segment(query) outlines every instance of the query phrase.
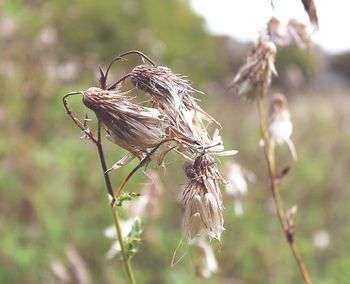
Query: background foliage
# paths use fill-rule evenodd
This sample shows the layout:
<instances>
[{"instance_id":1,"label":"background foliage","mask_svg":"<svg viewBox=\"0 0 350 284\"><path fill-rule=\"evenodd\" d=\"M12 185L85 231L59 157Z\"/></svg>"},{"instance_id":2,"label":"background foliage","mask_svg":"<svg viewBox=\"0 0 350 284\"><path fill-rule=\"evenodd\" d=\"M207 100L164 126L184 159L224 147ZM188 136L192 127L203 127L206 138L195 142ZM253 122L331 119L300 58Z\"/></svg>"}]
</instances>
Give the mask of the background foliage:
<instances>
[{"instance_id":1,"label":"background foliage","mask_svg":"<svg viewBox=\"0 0 350 284\"><path fill-rule=\"evenodd\" d=\"M111 261L104 259L111 242L103 236L103 231L112 221L105 195L104 186L97 155L93 145L80 138L80 133L65 114L61 100L64 93L97 85L98 65L106 66L110 59L121 52L136 49L143 51L160 64L171 67L175 72L188 75L195 87L205 91L206 95L200 97L209 112L223 124L223 134L226 147L240 150L235 159L258 175L256 182L250 185L246 214L239 218L233 215L232 200L225 196L225 231L222 244L214 242L221 271L206 283L300 283L300 277L282 234L276 218L269 208L270 194L267 187L266 170L262 149L257 146L260 137L255 106L239 101L227 90L227 86L247 52L246 46L221 38L208 35L203 26L203 19L193 14L187 1L134 1L81 1L4 0L0 2L0 128L0 283L56 283L51 266L57 259L68 266L67 251L73 247L84 260L93 283L123 283L122 262L117 258ZM297 240L315 283L346 283L350 277L350 239L348 205L350 194L350 184L347 173L350 166L349 152L350 138L349 97L336 85L333 90L323 91L315 79L330 76L323 61L309 52L284 49L279 56L276 69L287 68L291 62L303 76L304 84L291 87L279 77L277 88L287 90L295 129L293 136L300 158L294 165L285 147L278 149L281 165L291 165L292 169L282 189L286 208L298 203L297 228ZM140 251L133 259L138 283L197 283L193 267L195 252L190 248L183 260L173 268L169 267L172 255L181 237L181 209L177 202L184 178L181 159L174 156L167 159L167 171L160 170L165 188L162 203L162 214L158 219L144 222L144 239ZM329 232L332 241L326 249L320 250L313 245L314 233L321 229ZM107 156L110 165L123 155L123 151L106 141ZM114 73L115 78L124 74L137 62L136 58L119 64ZM140 171L128 185L128 190L138 191L145 177ZM112 174L113 184L117 185L133 165ZM84 115L81 101L77 99L71 103L74 110ZM337 56L334 61L340 72L345 68Z\"/></svg>"}]
</instances>

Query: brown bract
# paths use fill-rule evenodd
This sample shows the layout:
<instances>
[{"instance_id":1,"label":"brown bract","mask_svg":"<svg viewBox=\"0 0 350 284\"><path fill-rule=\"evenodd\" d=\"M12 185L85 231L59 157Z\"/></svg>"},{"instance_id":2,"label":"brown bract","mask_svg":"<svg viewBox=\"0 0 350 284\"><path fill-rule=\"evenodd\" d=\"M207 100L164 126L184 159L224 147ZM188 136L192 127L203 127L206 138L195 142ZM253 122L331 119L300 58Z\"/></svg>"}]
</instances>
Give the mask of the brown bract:
<instances>
[{"instance_id":1,"label":"brown bract","mask_svg":"<svg viewBox=\"0 0 350 284\"><path fill-rule=\"evenodd\" d=\"M159 144L166 136L165 132L168 125L167 119L156 109L143 106L131 102L132 98L124 95L117 91L112 91L104 90L94 87L83 92L83 102L89 109L93 110L98 118L104 126L112 141L116 144L129 151L138 157L142 159L149 148L153 148Z\"/></svg>"},{"instance_id":2,"label":"brown bract","mask_svg":"<svg viewBox=\"0 0 350 284\"><path fill-rule=\"evenodd\" d=\"M171 130L170 137L182 142L181 146L178 150L182 151L187 151L191 153L197 153L207 147L213 146L212 141L208 135L204 121L211 122L216 122L213 118L203 111L191 95L195 90L190 84L190 82L173 73L169 68L161 66L143 65L138 65L130 73L131 82L139 89L151 95L152 99L153 107L158 109L162 114L168 118Z\"/></svg>"},{"instance_id":3,"label":"brown bract","mask_svg":"<svg viewBox=\"0 0 350 284\"><path fill-rule=\"evenodd\" d=\"M272 73L276 75L277 73L274 66L274 63L277 50L275 45L273 42L260 39L250 55L248 56L246 61L244 65L240 68L231 85L236 87L239 96L244 96L248 99L254 99L259 96L262 96L267 88L271 82L271 77Z\"/></svg>"},{"instance_id":4,"label":"brown bract","mask_svg":"<svg viewBox=\"0 0 350 284\"><path fill-rule=\"evenodd\" d=\"M182 202L185 209L184 222L184 226L187 237L190 241L205 234L212 238L219 240L224 229L223 224L223 210L222 199L218 181L223 181L223 179L218 171L215 161L212 157L207 154L203 154L196 158L193 164L187 164L185 167L185 171L189 179L188 183L184 190L183 195Z\"/></svg>"}]
</instances>

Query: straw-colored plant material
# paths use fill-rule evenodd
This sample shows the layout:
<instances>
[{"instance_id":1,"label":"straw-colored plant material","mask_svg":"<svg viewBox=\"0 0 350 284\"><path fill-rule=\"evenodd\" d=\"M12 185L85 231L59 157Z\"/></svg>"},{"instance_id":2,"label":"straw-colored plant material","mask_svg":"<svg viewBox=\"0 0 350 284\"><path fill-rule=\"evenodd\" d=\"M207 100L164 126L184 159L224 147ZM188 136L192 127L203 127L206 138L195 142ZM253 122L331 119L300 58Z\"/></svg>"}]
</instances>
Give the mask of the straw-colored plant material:
<instances>
[{"instance_id":1,"label":"straw-colored plant material","mask_svg":"<svg viewBox=\"0 0 350 284\"><path fill-rule=\"evenodd\" d=\"M287 25L287 29L289 38L289 45L293 45L298 47L301 48L305 48L309 46L311 42L310 34L309 33L306 26L302 23L295 19L291 19L288 23Z\"/></svg>"},{"instance_id":2,"label":"straw-colored plant material","mask_svg":"<svg viewBox=\"0 0 350 284\"><path fill-rule=\"evenodd\" d=\"M288 25L283 25L276 17L272 17L267 24L266 28L262 31L261 36L273 42L278 46L295 46L301 48L308 48L311 42L311 38L307 28L304 24L295 19L289 20Z\"/></svg>"},{"instance_id":3,"label":"straw-colored plant material","mask_svg":"<svg viewBox=\"0 0 350 284\"><path fill-rule=\"evenodd\" d=\"M131 102L131 98L117 91L108 91L93 87L83 93L83 103L94 112L105 128L110 137L111 141L140 158L144 157L148 149L152 148L158 145L166 136L165 132L168 125L167 119L156 109L142 106Z\"/></svg>"},{"instance_id":4,"label":"straw-colored plant material","mask_svg":"<svg viewBox=\"0 0 350 284\"><path fill-rule=\"evenodd\" d=\"M248 194L248 184L243 170L240 164L234 162L230 162L225 165L225 178L226 182L225 186L225 190L228 195L233 197L233 205L236 216L241 216L244 212L244 205L243 201Z\"/></svg>"},{"instance_id":5,"label":"straw-colored plant material","mask_svg":"<svg viewBox=\"0 0 350 284\"><path fill-rule=\"evenodd\" d=\"M196 273L199 278L208 278L218 271L218 264L212 247L208 241L203 238L199 238L196 242L197 248L198 246L198 251L197 256L195 260L195 269Z\"/></svg>"},{"instance_id":6,"label":"straw-colored plant material","mask_svg":"<svg viewBox=\"0 0 350 284\"><path fill-rule=\"evenodd\" d=\"M283 94L277 93L279 94L275 94L271 102L269 110L269 131L272 144L281 144L286 143L288 146L294 160L298 159L294 144L290 138L293 130L293 125L291 119L290 113L288 107L288 103L286 98Z\"/></svg>"},{"instance_id":7,"label":"straw-colored plant material","mask_svg":"<svg viewBox=\"0 0 350 284\"><path fill-rule=\"evenodd\" d=\"M277 74L274 64L275 58L277 50L275 45L273 42L260 39L250 55L248 56L244 65L240 68L231 85L236 88L239 96L243 96L247 98L252 100L259 96L263 96L265 91L269 86L271 82L271 74Z\"/></svg>"},{"instance_id":8,"label":"straw-colored plant material","mask_svg":"<svg viewBox=\"0 0 350 284\"><path fill-rule=\"evenodd\" d=\"M199 106L196 100L191 95L195 90L190 84L190 82L175 74L167 67L147 65L138 65L130 73L131 80L135 87L151 95L153 104L153 107L157 108L163 115L167 117L170 123L171 134L170 137L182 142L178 150L181 152L187 151L193 154L202 152L204 148L210 148L210 151L223 151L222 141L216 130L212 139L207 131L207 124L213 122L218 123Z\"/></svg>"},{"instance_id":9,"label":"straw-colored plant material","mask_svg":"<svg viewBox=\"0 0 350 284\"><path fill-rule=\"evenodd\" d=\"M313 0L302 0L303 5L309 17L311 23L318 29L318 21L317 10L315 4Z\"/></svg>"},{"instance_id":10,"label":"straw-colored plant material","mask_svg":"<svg viewBox=\"0 0 350 284\"><path fill-rule=\"evenodd\" d=\"M184 219L184 228L187 236L190 241L203 235L207 234L210 238L221 239L221 235L224 229L223 224L223 208L221 194L219 186L219 181L224 181L217 169L215 161L212 157L207 154L203 154L196 158L193 164L187 164L185 167L185 171L189 181L184 190L182 202L185 210Z\"/></svg>"}]
</instances>

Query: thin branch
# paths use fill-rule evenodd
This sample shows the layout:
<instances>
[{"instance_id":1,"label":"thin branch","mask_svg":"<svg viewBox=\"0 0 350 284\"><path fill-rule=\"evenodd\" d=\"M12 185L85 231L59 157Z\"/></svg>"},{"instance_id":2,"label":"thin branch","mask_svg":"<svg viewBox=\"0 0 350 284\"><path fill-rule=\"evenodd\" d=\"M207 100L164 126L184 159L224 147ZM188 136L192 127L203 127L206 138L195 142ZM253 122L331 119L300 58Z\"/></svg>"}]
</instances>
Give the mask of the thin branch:
<instances>
[{"instance_id":1,"label":"thin branch","mask_svg":"<svg viewBox=\"0 0 350 284\"><path fill-rule=\"evenodd\" d=\"M85 133L97 147L101 165L105 181L107 192L108 197L111 202L110 204L111 206L113 218L119 241L122 252L124 265L128 278L130 284L134 284L136 283L135 279L131 265L130 258L128 258L124 241L120 224L118 212L118 207L114 206L115 202L113 190L107 169L107 165L105 159L102 143L102 139L101 130L102 126L100 121L98 119L97 139L95 138L90 130L86 130L84 124L82 124L80 120L74 116L71 110L68 105L67 98L70 96L78 94L84 94L81 92L75 92L66 94L63 98L63 103L67 113L78 127L85 132Z\"/></svg>"},{"instance_id":2,"label":"thin branch","mask_svg":"<svg viewBox=\"0 0 350 284\"><path fill-rule=\"evenodd\" d=\"M105 160L102 144L101 133L101 123L102 122L98 121L98 136L97 143L95 143L97 147L101 164L102 169L105 180L108 196L111 201L111 204L115 203L114 202L114 195L108 172L107 171L107 166Z\"/></svg>"},{"instance_id":3,"label":"thin branch","mask_svg":"<svg viewBox=\"0 0 350 284\"><path fill-rule=\"evenodd\" d=\"M167 142L174 140L175 139L166 139L162 141L157 145L148 153L147 153L146 157L142 159L134 169L128 174L119 187L116 194L114 196L114 200L116 200L120 195L122 191L125 187L130 178L135 174L137 170L141 168L150 158L156 151L161 145Z\"/></svg>"},{"instance_id":4,"label":"thin branch","mask_svg":"<svg viewBox=\"0 0 350 284\"><path fill-rule=\"evenodd\" d=\"M112 206L112 211L114 222L116 229L119 243L120 243L121 250L123 258L124 266L128 276L130 284L134 284L136 283L132 268L130 259L127 255L127 252L122 233L122 231L119 220L118 207L114 206L113 208Z\"/></svg>"},{"instance_id":5,"label":"thin branch","mask_svg":"<svg viewBox=\"0 0 350 284\"><path fill-rule=\"evenodd\" d=\"M76 125L91 139L94 144L97 144L98 142L94 136L93 135L91 131L86 129L84 124L75 116L70 108L69 109L67 98L74 95L80 94L84 95L83 94L82 90L77 92L72 92L67 94L63 96L63 103L67 113L71 118Z\"/></svg>"},{"instance_id":6,"label":"thin branch","mask_svg":"<svg viewBox=\"0 0 350 284\"><path fill-rule=\"evenodd\" d=\"M310 277L307 269L302 259L301 255L297 246L294 241L294 235L289 228L285 212L283 208L282 200L279 192L275 166L274 147L271 140L267 127L267 121L266 114L263 97L258 96L258 103L259 117L262 135L265 143L264 148L265 157L268 165L269 176L270 180L270 186L273 197L277 211L278 218L281 226L283 230L288 244L291 250L296 261L303 278L304 282L307 284L312 284L312 281Z\"/></svg>"}]
</instances>

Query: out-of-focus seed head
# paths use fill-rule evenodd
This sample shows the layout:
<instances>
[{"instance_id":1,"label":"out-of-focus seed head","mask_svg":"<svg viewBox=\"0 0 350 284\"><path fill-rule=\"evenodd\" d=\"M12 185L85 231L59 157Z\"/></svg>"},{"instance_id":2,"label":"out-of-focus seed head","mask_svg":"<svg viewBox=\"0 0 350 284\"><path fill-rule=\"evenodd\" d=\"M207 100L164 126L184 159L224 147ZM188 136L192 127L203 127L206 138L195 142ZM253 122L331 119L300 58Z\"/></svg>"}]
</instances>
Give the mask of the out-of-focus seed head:
<instances>
[{"instance_id":1,"label":"out-of-focus seed head","mask_svg":"<svg viewBox=\"0 0 350 284\"><path fill-rule=\"evenodd\" d=\"M259 96L263 96L264 92L271 82L271 74L277 74L274 65L275 58L277 50L275 44L270 41L259 40L257 44L251 54L247 58L246 62L239 70L232 83L232 85L236 87L239 96L244 96L248 99L254 99Z\"/></svg>"},{"instance_id":2,"label":"out-of-focus seed head","mask_svg":"<svg viewBox=\"0 0 350 284\"><path fill-rule=\"evenodd\" d=\"M294 144L290 138L293 130L293 125L291 119L290 113L288 107L288 103L286 97L282 94L278 93L274 95L270 104L269 113L269 132L273 143L281 144L286 143L288 146L294 160L298 159Z\"/></svg>"},{"instance_id":3,"label":"out-of-focus seed head","mask_svg":"<svg viewBox=\"0 0 350 284\"><path fill-rule=\"evenodd\" d=\"M225 179L227 183L225 185L226 193L234 198L233 202L234 204L234 211L237 216L241 216L244 211L244 206L243 201L248 193L248 184L240 164L234 162L230 162L225 165Z\"/></svg>"},{"instance_id":4,"label":"out-of-focus seed head","mask_svg":"<svg viewBox=\"0 0 350 284\"><path fill-rule=\"evenodd\" d=\"M218 271L218 265L212 246L205 239L201 238L196 241L196 245L198 246L198 254L196 258L195 264L195 268L197 276L201 278L208 278L214 273Z\"/></svg>"},{"instance_id":5,"label":"out-of-focus seed head","mask_svg":"<svg viewBox=\"0 0 350 284\"><path fill-rule=\"evenodd\" d=\"M274 42L278 46L295 46L299 48L305 48L309 47L311 43L311 39L310 34L306 26L302 23L295 19L290 19L287 25L282 24L276 17L272 17L267 24L266 28L261 32L261 39L268 40Z\"/></svg>"},{"instance_id":6,"label":"out-of-focus seed head","mask_svg":"<svg viewBox=\"0 0 350 284\"><path fill-rule=\"evenodd\" d=\"M109 134L112 141L127 150L138 156L147 149L157 146L166 136L165 132L168 125L166 118L155 108L151 108L129 102L133 99L117 91L111 91L99 89L94 87L89 89L83 93L83 103L89 108L95 112L97 117L103 124Z\"/></svg>"},{"instance_id":7,"label":"out-of-focus seed head","mask_svg":"<svg viewBox=\"0 0 350 284\"><path fill-rule=\"evenodd\" d=\"M223 224L223 208L219 183L222 178L216 167L215 160L207 154L205 154L197 157L192 165L188 164L185 167L185 171L189 181L184 190L182 202L185 209L184 220L184 228L187 236L190 241L203 235L207 234L210 238L221 239L221 235L224 229Z\"/></svg>"}]
</instances>

